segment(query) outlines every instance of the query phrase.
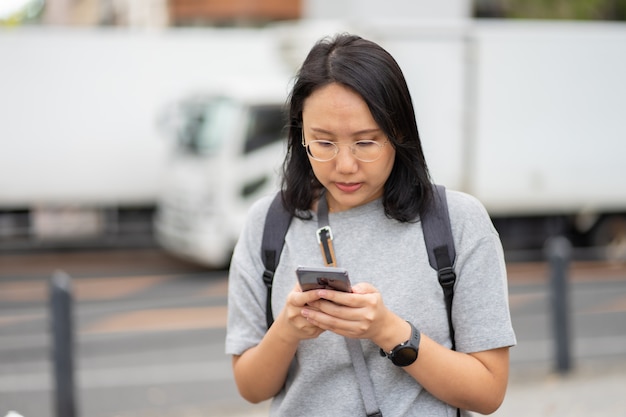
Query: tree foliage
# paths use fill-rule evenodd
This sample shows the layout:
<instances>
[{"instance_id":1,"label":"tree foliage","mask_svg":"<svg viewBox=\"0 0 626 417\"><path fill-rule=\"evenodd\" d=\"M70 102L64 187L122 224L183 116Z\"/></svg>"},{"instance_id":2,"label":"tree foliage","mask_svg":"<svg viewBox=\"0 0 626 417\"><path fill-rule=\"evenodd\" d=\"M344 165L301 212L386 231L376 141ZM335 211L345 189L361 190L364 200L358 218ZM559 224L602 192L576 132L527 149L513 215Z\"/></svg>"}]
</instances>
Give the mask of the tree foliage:
<instances>
[{"instance_id":1,"label":"tree foliage","mask_svg":"<svg viewBox=\"0 0 626 417\"><path fill-rule=\"evenodd\" d=\"M474 7L474 13L476 17L512 18L523 19L603 20L611 20L622 21L626 20L626 0L475 0Z\"/></svg>"}]
</instances>

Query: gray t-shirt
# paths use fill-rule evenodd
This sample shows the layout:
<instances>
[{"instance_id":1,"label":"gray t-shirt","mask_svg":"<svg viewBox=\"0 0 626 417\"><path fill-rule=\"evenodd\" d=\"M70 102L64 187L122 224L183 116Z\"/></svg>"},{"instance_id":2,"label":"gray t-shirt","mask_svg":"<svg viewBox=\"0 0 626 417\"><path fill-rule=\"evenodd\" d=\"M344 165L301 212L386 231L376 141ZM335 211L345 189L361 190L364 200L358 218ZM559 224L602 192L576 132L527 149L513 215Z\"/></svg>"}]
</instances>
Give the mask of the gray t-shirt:
<instances>
[{"instance_id":1,"label":"gray t-shirt","mask_svg":"<svg viewBox=\"0 0 626 417\"><path fill-rule=\"evenodd\" d=\"M435 271L429 264L420 222L402 223L385 216L381 199L350 210L329 214L338 266L348 269L352 283L369 282L379 290L387 307L401 317L411 322L424 334L450 348L451 343L443 294ZM515 345L516 341L510 318L505 264L500 240L484 208L475 198L463 193L446 190L457 256L455 267L457 274L452 312L457 351L474 352ZM284 387L272 402L270 415L287 417L308 416L364 416L365 412L352 363L343 337L329 332L325 332L316 339L301 341ZM234 252L229 275L228 317L226 344L226 354L240 354L259 343L266 331L265 307L267 291L262 279L263 267L260 250L265 217L272 197L266 197L254 204ZM385 416L456 416L456 409L434 398L404 371L379 354L379 348L369 340L361 340L362 346L380 409ZM316 236L317 218L314 212L311 221L293 218L274 279L272 305L275 317L282 310L286 297L296 283L295 268L300 265L324 266Z\"/></svg>"}]
</instances>

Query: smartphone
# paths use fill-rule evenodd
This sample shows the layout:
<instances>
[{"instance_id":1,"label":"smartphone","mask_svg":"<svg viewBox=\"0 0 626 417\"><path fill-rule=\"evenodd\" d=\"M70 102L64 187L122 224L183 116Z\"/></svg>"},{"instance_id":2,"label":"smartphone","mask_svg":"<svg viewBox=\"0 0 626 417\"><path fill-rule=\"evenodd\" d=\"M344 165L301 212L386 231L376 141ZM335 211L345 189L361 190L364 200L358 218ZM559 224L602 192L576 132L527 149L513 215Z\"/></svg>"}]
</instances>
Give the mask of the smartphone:
<instances>
[{"instance_id":1,"label":"smartphone","mask_svg":"<svg viewBox=\"0 0 626 417\"><path fill-rule=\"evenodd\" d=\"M300 266L295 270L301 287L303 291L307 291L315 289L331 289L346 292L352 292L349 276L347 270L343 268L333 267L314 267Z\"/></svg>"}]
</instances>

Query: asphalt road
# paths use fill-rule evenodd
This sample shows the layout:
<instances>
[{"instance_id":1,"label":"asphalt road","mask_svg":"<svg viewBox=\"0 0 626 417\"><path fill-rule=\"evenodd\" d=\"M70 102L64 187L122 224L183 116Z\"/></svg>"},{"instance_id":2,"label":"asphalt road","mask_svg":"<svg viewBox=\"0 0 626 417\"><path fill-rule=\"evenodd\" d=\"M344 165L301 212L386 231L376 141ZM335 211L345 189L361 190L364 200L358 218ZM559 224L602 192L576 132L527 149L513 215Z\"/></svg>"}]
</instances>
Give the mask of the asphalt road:
<instances>
[{"instance_id":1,"label":"asphalt road","mask_svg":"<svg viewBox=\"0 0 626 417\"><path fill-rule=\"evenodd\" d=\"M227 280L225 271L210 271L174 259L156 250L134 250L123 252L70 252L54 254L0 255L0 417L14 409L25 417L55 417L50 325L49 282L54 270L64 270L71 278L75 342L75 401L78 416L96 417L243 416L262 415L268 404L253 406L239 398L232 377L229 358L222 352L225 333ZM614 363L626 363L626 265L585 263L572 265L567 293L573 369L608 366ZM511 352L511 380L521 382L553 374L555 363L551 294L548 283L549 271L546 264L509 264L510 306L519 344Z\"/></svg>"}]
</instances>

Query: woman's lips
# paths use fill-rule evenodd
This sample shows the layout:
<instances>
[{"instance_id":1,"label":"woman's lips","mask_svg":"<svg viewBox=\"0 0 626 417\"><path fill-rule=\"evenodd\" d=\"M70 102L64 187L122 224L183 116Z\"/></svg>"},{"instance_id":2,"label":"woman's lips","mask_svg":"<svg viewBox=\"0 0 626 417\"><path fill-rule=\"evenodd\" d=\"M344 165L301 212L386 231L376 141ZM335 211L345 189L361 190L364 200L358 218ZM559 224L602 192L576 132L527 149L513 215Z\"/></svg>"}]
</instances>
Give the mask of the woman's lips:
<instances>
[{"instance_id":1,"label":"woman's lips","mask_svg":"<svg viewBox=\"0 0 626 417\"><path fill-rule=\"evenodd\" d=\"M339 190L343 192L350 193L357 191L362 185L362 183L335 183L335 185Z\"/></svg>"}]
</instances>

